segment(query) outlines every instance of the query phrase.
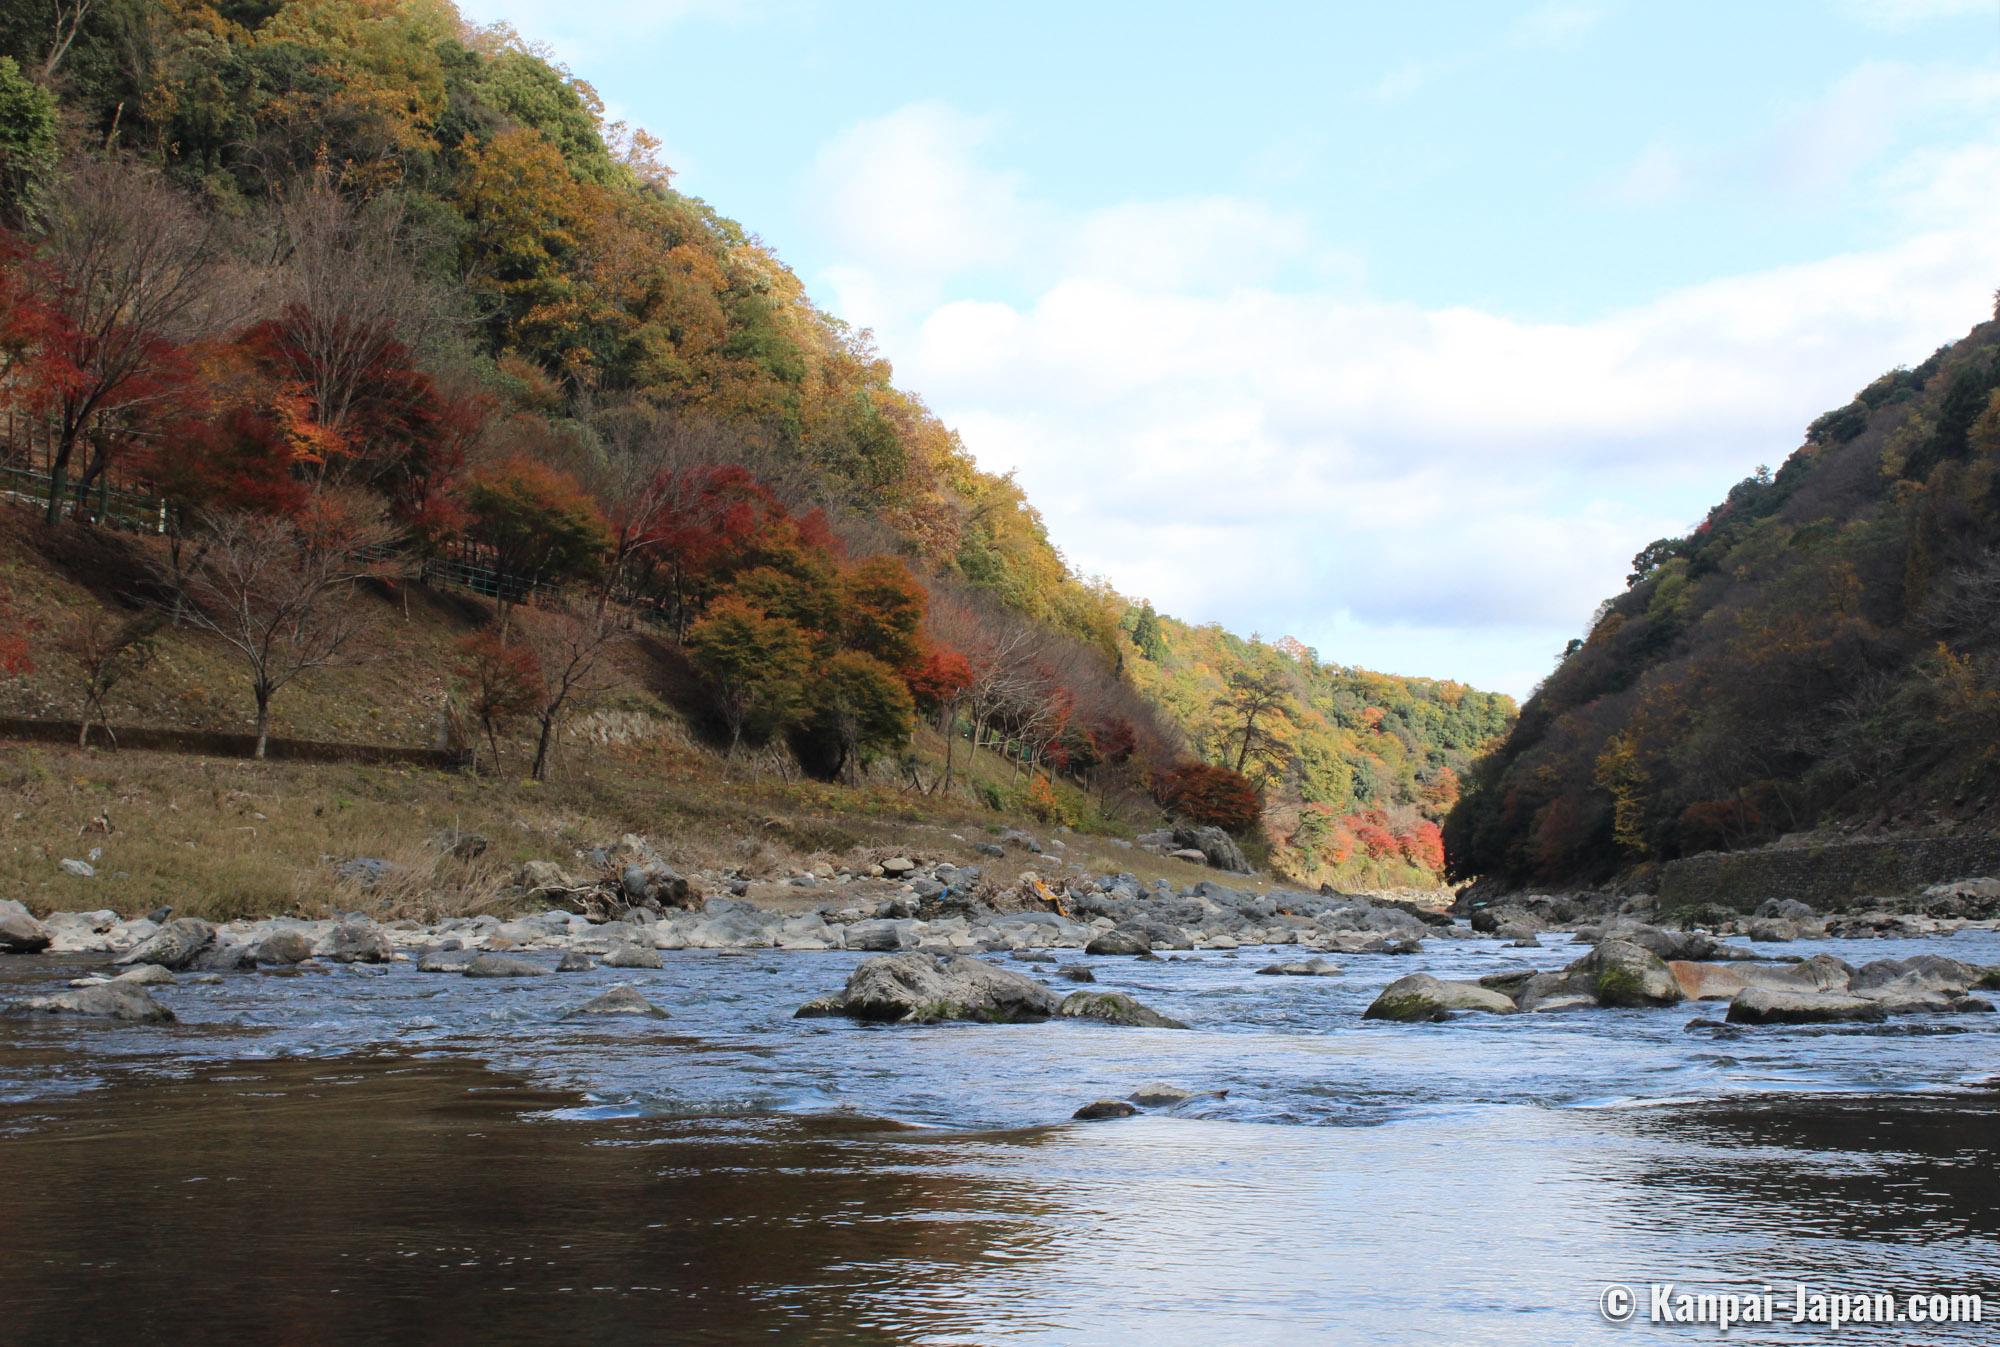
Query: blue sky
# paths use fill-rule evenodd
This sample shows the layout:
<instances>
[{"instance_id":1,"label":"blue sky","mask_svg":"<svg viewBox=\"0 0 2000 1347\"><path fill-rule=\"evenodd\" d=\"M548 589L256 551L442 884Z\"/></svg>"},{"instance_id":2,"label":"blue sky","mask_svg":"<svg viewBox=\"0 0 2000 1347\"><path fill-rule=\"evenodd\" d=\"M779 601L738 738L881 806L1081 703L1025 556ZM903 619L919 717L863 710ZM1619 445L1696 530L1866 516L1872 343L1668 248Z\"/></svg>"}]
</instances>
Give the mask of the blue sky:
<instances>
[{"instance_id":1,"label":"blue sky","mask_svg":"<svg viewBox=\"0 0 2000 1347\"><path fill-rule=\"evenodd\" d=\"M1570 0L1536 4L1125 4L469 0L468 18L510 21L597 86L612 112L659 135L681 184L767 239L831 311L874 330L905 385L927 398L989 469L1016 469L1072 563L1185 618L1304 640L1328 659L1527 692L1649 539L1686 528L1737 478L1790 452L1804 424L1886 367L1915 361L1988 314L2000 279L2000 0L1750 0L1729 4Z\"/></svg>"}]
</instances>

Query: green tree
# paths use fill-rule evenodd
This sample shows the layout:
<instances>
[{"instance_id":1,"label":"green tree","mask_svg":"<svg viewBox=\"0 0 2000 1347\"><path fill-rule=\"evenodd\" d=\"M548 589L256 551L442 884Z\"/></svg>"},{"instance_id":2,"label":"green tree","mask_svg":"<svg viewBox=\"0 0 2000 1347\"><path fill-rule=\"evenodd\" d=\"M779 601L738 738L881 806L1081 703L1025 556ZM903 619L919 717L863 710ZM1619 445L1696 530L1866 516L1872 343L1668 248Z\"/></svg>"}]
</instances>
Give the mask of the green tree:
<instances>
[{"instance_id":1,"label":"green tree","mask_svg":"<svg viewBox=\"0 0 2000 1347\"><path fill-rule=\"evenodd\" d=\"M746 729L759 738L789 727L804 709L811 652L805 633L791 620L770 616L740 597L730 596L719 601L690 630L687 645L691 658L711 691L717 709L730 733L729 754L737 752Z\"/></svg>"},{"instance_id":2,"label":"green tree","mask_svg":"<svg viewBox=\"0 0 2000 1347\"><path fill-rule=\"evenodd\" d=\"M843 651L833 656L822 669L813 692L813 711L809 729L832 776L844 776L852 782L876 751L901 744L909 738L914 718L914 703L906 686L888 666L871 656L855 651Z\"/></svg>"},{"instance_id":3,"label":"green tree","mask_svg":"<svg viewBox=\"0 0 2000 1347\"><path fill-rule=\"evenodd\" d=\"M0 56L0 222L16 229L34 223L40 215L46 190L57 165L56 105L53 95L27 78L13 58Z\"/></svg>"},{"instance_id":4,"label":"green tree","mask_svg":"<svg viewBox=\"0 0 2000 1347\"><path fill-rule=\"evenodd\" d=\"M1143 657L1157 663L1166 657L1167 649L1157 614L1148 600L1142 604L1132 632L1132 642Z\"/></svg>"}]
</instances>

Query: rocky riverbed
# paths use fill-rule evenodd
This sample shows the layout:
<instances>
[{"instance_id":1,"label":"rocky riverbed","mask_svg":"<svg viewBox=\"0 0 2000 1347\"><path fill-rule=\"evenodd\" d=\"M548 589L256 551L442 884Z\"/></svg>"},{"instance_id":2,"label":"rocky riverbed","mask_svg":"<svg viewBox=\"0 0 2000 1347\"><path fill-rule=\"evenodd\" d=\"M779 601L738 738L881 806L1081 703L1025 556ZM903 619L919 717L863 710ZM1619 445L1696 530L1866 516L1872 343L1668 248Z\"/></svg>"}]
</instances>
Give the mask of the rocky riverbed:
<instances>
[{"instance_id":1,"label":"rocky riverbed","mask_svg":"<svg viewBox=\"0 0 2000 1347\"><path fill-rule=\"evenodd\" d=\"M14 1196L0 1241L0 1299L33 1340L103 1339L120 1319L89 1278L107 1261L169 1339L212 1325L217 1295L146 1252L163 1236L200 1247L240 1298L231 1321L267 1338L309 1322L326 1341L363 1341L384 1311L509 1338L556 1321L619 1343L665 1321L701 1341L830 1333L890 1340L1113 1342L1172 1334L1229 1340L1403 1342L1415 1322L1453 1342L1598 1341L1597 1290L1663 1270L1724 1288L1753 1277L1868 1275L1925 1287L2000 1274L1990 1175L2000 1016L1979 1012L2000 939L1988 915L1907 913L1922 929L1835 935L1794 912L1791 940L1671 927L1618 901L1541 904L1531 931L1370 897L1254 892L1223 876L1174 889L1052 865L1005 881L922 856L900 865L743 886L708 876L559 876L533 866L504 914L423 923L341 918L208 924L170 914L0 912L0 1105L0 1185ZM1426 1275L1385 1290L1384 1259ZM1369 1016L1417 995L1422 1014Z\"/></svg>"}]
</instances>

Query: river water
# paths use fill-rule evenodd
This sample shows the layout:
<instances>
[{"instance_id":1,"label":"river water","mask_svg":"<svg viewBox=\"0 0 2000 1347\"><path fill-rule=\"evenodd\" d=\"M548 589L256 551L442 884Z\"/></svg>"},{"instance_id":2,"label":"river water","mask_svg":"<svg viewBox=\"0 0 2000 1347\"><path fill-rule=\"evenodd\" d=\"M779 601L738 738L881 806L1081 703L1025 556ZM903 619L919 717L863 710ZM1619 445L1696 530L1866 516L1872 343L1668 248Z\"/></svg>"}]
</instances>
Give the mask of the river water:
<instances>
[{"instance_id":1,"label":"river water","mask_svg":"<svg viewBox=\"0 0 2000 1347\"><path fill-rule=\"evenodd\" d=\"M1975 1083L2000 1072L2000 1015L1951 1015L1812 1029L1715 1030L1720 1005L1379 1025L1359 1013L1387 981L1420 968L1448 978L1568 963L1576 947L1519 950L1476 940L1431 942L1420 956L1341 956L1342 978L1258 977L1256 968L1294 951L1203 952L1178 961L1088 960L1100 983L1192 1024L1184 1033L1091 1025L876 1027L790 1018L797 1004L839 986L861 955L666 953L666 967L492 982L391 970L265 973L158 989L183 1022L161 1028L0 1019L0 1343L181 1342L1573 1343L1714 1340L1714 1329L1605 1323L1597 1309L1605 1285L1673 1282L1691 1290L1980 1291L1990 1308L1985 1325L1850 1331L1840 1341L1992 1342L2000 1298L2000 1094ZM1759 951L1868 960L1930 951L2000 965L2000 935L1969 932L1941 941L1803 942ZM1076 1106L1157 1080L1217 1093L1168 1112L1094 1125L1067 1121ZM618 981L636 985L674 1018L577 1022L563 1013ZM0 958L0 1000L94 967L101 959ZM1739 1342L1833 1340L1820 1328L1733 1329Z\"/></svg>"}]
</instances>

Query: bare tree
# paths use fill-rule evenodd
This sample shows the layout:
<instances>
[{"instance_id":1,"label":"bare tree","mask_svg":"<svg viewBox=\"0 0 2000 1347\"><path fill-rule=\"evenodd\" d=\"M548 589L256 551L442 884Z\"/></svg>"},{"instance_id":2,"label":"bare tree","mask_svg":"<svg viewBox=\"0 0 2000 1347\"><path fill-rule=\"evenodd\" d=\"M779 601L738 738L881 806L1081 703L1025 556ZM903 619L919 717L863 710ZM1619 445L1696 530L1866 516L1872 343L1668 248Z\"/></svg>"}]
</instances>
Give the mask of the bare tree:
<instances>
[{"instance_id":1,"label":"bare tree","mask_svg":"<svg viewBox=\"0 0 2000 1347\"><path fill-rule=\"evenodd\" d=\"M215 224L152 171L113 161L84 160L56 190L41 253L53 280L53 299L66 321L55 352L70 369L49 398L54 442L46 520L53 525L61 516L61 499L78 446L88 442L93 450L77 487L77 509L123 439L122 429L180 396L178 344L216 329L232 287L217 285L223 252Z\"/></svg>"},{"instance_id":2,"label":"bare tree","mask_svg":"<svg viewBox=\"0 0 2000 1347\"><path fill-rule=\"evenodd\" d=\"M354 438L362 406L397 396L397 390L383 386L379 377L397 350L417 350L444 329L449 319L443 296L416 274L412 230L398 196L360 203L343 196L327 173L321 170L281 198L277 211L279 257L273 296L287 335L276 351L292 379L312 400L319 423L339 437ZM351 453L366 460L370 445L352 442Z\"/></svg>"},{"instance_id":3,"label":"bare tree","mask_svg":"<svg viewBox=\"0 0 2000 1347\"><path fill-rule=\"evenodd\" d=\"M49 0L53 20L50 47L45 57L41 73L43 83L48 83L73 44L94 5L94 0Z\"/></svg>"},{"instance_id":4,"label":"bare tree","mask_svg":"<svg viewBox=\"0 0 2000 1347\"><path fill-rule=\"evenodd\" d=\"M161 614L152 611L122 618L105 609L93 608L73 619L58 635L56 645L83 678L78 747L87 747L92 726L100 726L114 748L118 742L108 717L107 699L112 691L125 680L145 670L155 654L154 640L164 620Z\"/></svg>"},{"instance_id":5,"label":"bare tree","mask_svg":"<svg viewBox=\"0 0 2000 1347\"><path fill-rule=\"evenodd\" d=\"M303 523L280 517L233 513L204 518L199 525L203 547L187 578L189 605L183 610L192 624L217 636L241 663L249 679L255 706L256 759L267 755L271 699L303 673L357 662L366 655L358 647L369 622L366 609L354 601L355 583L383 572L379 558L396 536L377 510L354 504L346 510L323 509L320 518Z\"/></svg>"},{"instance_id":6,"label":"bare tree","mask_svg":"<svg viewBox=\"0 0 2000 1347\"><path fill-rule=\"evenodd\" d=\"M604 659L619 630L593 607L554 607L535 613L533 623L523 622L523 638L535 657L540 677L540 691L528 712L538 724L537 747L530 774L536 780L547 780L560 728L566 716L605 691L612 681Z\"/></svg>"}]
</instances>

